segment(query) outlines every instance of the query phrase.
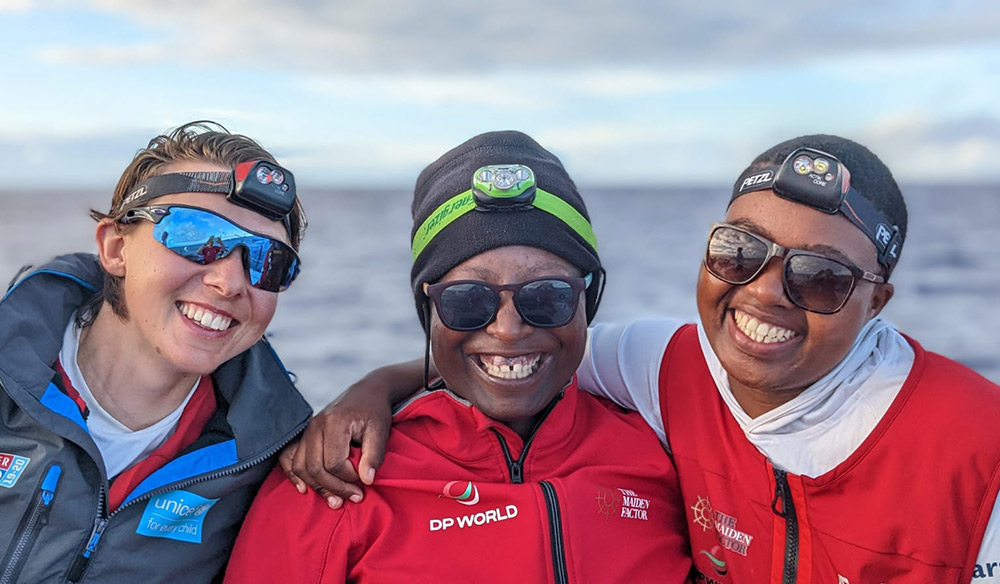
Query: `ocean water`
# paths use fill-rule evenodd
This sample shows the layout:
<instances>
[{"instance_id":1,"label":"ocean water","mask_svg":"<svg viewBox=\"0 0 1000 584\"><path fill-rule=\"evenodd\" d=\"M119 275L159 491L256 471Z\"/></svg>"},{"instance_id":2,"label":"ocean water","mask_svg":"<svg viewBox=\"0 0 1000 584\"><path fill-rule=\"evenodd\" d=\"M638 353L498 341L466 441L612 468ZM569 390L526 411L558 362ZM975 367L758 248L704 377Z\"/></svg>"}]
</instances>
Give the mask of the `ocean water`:
<instances>
[{"instance_id":1,"label":"ocean water","mask_svg":"<svg viewBox=\"0 0 1000 584\"><path fill-rule=\"evenodd\" d=\"M367 371L382 364L422 356L424 342L409 286L410 192L394 191L302 190L301 194L310 223L302 249L304 271L293 287L282 295L268 335L288 369L297 376L298 385L313 407L321 407ZM893 278L896 293L883 315L927 348L964 363L997 383L1000 377L1000 186L916 186L904 188L910 213L909 236ZM722 218L728 197L728 188L590 189L583 187L609 277L598 320L612 321L659 314L695 319L694 286L709 224ZM6 251L0 258L0 279L8 281L24 263L38 263L62 252L93 251L93 223L87 216L88 208L106 209L111 194L92 191L68 192L0 192L0 234Z\"/></svg>"}]
</instances>

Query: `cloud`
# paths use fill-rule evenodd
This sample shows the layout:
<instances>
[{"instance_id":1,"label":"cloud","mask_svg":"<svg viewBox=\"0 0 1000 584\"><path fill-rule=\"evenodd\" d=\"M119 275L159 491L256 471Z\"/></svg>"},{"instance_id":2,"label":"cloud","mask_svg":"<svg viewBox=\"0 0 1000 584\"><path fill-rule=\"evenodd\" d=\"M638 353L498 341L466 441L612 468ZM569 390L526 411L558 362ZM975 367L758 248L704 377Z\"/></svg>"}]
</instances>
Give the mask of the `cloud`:
<instances>
[{"instance_id":1,"label":"cloud","mask_svg":"<svg viewBox=\"0 0 1000 584\"><path fill-rule=\"evenodd\" d=\"M513 69L587 68L629 63L639 68L696 70L704 66L728 67L755 63L822 62L832 56L927 45L995 42L995 31L1000 24L1000 4L987 0L962 0L950 3L898 1L875 3L862 0L842 0L835 11L791 0L762 5L711 0L696 3L590 0L539 3L532 0L469 4L460 0L432 0L416 3L387 0L349 3L314 0L259 0L248 6L229 0L90 0L94 9L133 20L165 43L159 59L181 59L194 64L255 63L313 71L370 72L458 71L467 72ZM118 63L134 51L134 45L79 52L80 62Z\"/></svg>"},{"instance_id":2,"label":"cloud","mask_svg":"<svg viewBox=\"0 0 1000 584\"><path fill-rule=\"evenodd\" d=\"M382 75L344 75L310 76L298 84L309 93L366 103L404 103L414 106L442 106L452 104L473 104L492 107L539 109L549 104L543 93L535 90L521 91L501 91L497 89L504 86L504 81L491 76L468 74L423 75L403 74L390 76Z\"/></svg>"},{"instance_id":3,"label":"cloud","mask_svg":"<svg viewBox=\"0 0 1000 584\"><path fill-rule=\"evenodd\" d=\"M33 0L0 0L0 12L23 12L32 9L34 6Z\"/></svg>"},{"instance_id":4,"label":"cloud","mask_svg":"<svg viewBox=\"0 0 1000 584\"><path fill-rule=\"evenodd\" d=\"M63 45L51 45L42 47L35 52L40 62L56 65L75 65L85 63L109 66L142 64L165 60L170 54L168 46L149 43L124 46L107 45L83 47Z\"/></svg>"},{"instance_id":5,"label":"cloud","mask_svg":"<svg viewBox=\"0 0 1000 584\"><path fill-rule=\"evenodd\" d=\"M1000 167L995 163L1000 149L1000 118L983 114L941 119L931 118L919 113L911 112L886 118L861 130L858 140L868 145L886 162L900 182L928 180L960 180L972 182L986 182L1000 179Z\"/></svg>"}]
</instances>

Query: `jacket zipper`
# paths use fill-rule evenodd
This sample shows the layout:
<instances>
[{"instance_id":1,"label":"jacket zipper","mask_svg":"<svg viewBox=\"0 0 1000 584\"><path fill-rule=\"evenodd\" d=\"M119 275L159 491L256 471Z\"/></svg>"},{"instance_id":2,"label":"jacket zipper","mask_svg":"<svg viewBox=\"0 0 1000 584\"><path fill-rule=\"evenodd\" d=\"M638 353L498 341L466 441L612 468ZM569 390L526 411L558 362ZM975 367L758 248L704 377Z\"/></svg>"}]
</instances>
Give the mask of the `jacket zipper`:
<instances>
[{"instance_id":1,"label":"jacket zipper","mask_svg":"<svg viewBox=\"0 0 1000 584\"><path fill-rule=\"evenodd\" d=\"M511 456L508 446L505 439L501 433L494 428L489 428L498 438L502 450L509 469L512 484L523 484L523 466L530 447L540 426L548 416L558 401L562 399L564 393L560 392L545 408L540 414L527 439L525 442L518 460L514 461Z\"/></svg>"},{"instance_id":2,"label":"jacket zipper","mask_svg":"<svg viewBox=\"0 0 1000 584\"><path fill-rule=\"evenodd\" d=\"M775 514L785 520L785 547L782 584L794 584L797 578L798 558L798 526L794 502L791 495L791 490L786 477L787 472L774 467L774 473L776 482L774 499L772 503L772 509Z\"/></svg>"},{"instance_id":3,"label":"jacket zipper","mask_svg":"<svg viewBox=\"0 0 1000 584\"><path fill-rule=\"evenodd\" d=\"M74 560L67 577L67 581L75 583L80 581L98 547L104 531L112 518L127 508L167 492L185 488L198 483L213 480L244 471L262 462L282 449L303 431L308 422L304 422L297 427L284 441L257 457L241 464L218 471L163 486L146 493L124 504L104 518L104 492L102 486L98 515L88 543L83 552Z\"/></svg>"},{"instance_id":4,"label":"jacket zipper","mask_svg":"<svg viewBox=\"0 0 1000 584\"><path fill-rule=\"evenodd\" d=\"M22 568L22 560L31 549L38 535L38 527L46 525L49 517L61 474L61 465L52 465L47 471L33 505L25 521L12 541L16 542L10 553L9 559L0 578L0 584L9 584L15 581Z\"/></svg>"},{"instance_id":5,"label":"jacket zipper","mask_svg":"<svg viewBox=\"0 0 1000 584\"><path fill-rule=\"evenodd\" d=\"M551 551L556 584L568 584L568 571L566 566L561 517L558 501L554 488L548 481L539 482L546 505L551 537ZM497 437L509 469L512 484L523 484L523 466L530 447L541 425L548 416L556 404L562 397L564 393L560 393L541 413L524 444L520 456L516 461L512 459L508 445L503 435L494 428L490 428Z\"/></svg>"},{"instance_id":6,"label":"jacket zipper","mask_svg":"<svg viewBox=\"0 0 1000 584\"><path fill-rule=\"evenodd\" d=\"M561 516L558 499L553 485L546 481L540 481L540 486L542 490L548 513L549 526L552 540L552 559L556 584L568 584L569 580L564 550Z\"/></svg>"}]
</instances>

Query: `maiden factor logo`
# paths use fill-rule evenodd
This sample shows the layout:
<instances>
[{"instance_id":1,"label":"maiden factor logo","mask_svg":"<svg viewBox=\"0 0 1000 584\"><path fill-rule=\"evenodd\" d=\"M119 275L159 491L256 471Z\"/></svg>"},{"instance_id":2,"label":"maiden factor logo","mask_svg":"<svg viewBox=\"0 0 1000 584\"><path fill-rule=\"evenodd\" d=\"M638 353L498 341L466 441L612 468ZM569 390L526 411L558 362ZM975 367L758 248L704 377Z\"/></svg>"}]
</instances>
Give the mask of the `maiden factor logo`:
<instances>
[{"instance_id":1,"label":"maiden factor logo","mask_svg":"<svg viewBox=\"0 0 1000 584\"><path fill-rule=\"evenodd\" d=\"M611 489L600 486L597 498L598 504L598 513L608 519L613 515L617 517L647 521L648 519L647 512L650 506L650 499L645 498L630 490L621 488Z\"/></svg>"},{"instance_id":2,"label":"maiden factor logo","mask_svg":"<svg viewBox=\"0 0 1000 584\"><path fill-rule=\"evenodd\" d=\"M746 556L749 547L754 537L737 529L737 518L713 509L708 498L699 496L696 504L690 508L694 513L694 523L702 527L704 531L714 528L723 547L741 555Z\"/></svg>"}]
</instances>

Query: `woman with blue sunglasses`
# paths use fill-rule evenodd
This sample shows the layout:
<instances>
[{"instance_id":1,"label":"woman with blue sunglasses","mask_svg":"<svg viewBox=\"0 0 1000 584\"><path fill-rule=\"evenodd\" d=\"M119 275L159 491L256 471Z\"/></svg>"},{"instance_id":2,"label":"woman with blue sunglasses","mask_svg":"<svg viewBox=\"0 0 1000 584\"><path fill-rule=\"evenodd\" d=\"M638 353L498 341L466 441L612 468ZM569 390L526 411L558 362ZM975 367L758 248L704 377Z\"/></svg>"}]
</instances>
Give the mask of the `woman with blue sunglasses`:
<instances>
[{"instance_id":1,"label":"woman with blue sunglasses","mask_svg":"<svg viewBox=\"0 0 1000 584\"><path fill-rule=\"evenodd\" d=\"M369 490L367 504L330 511L324 498L314 492L303 498L278 468L261 489L238 540L225 579L230 583L342 582L686 582L690 565L673 465L640 417L577 390L574 373L584 352L587 324L596 312L604 277L584 203L559 160L529 137L517 132L495 132L478 136L448 152L421 173L414 193L411 282L417 307L440 378L398 410L379 482Z\"/></svg>"},{"instance_id":2,"label":"woman with blue sunglasses","mask_svg":"<svg viewBox=\"0 0 1000 584\"><path fill-rule=\"evenodd\" d=\"M98 255L69 254L37 269L24 269L0 302L0 505L1 582L211 582L221 573L253 495L273 465L276 453L304 428L311 412L262 334L273 316L278 296L295 279L300 267L297 250L306 222L290 173L256 142L209 122L194 122L157 137L139 151L118 182L109 213L94 212Z\"/></svg>"}]
</instances>

